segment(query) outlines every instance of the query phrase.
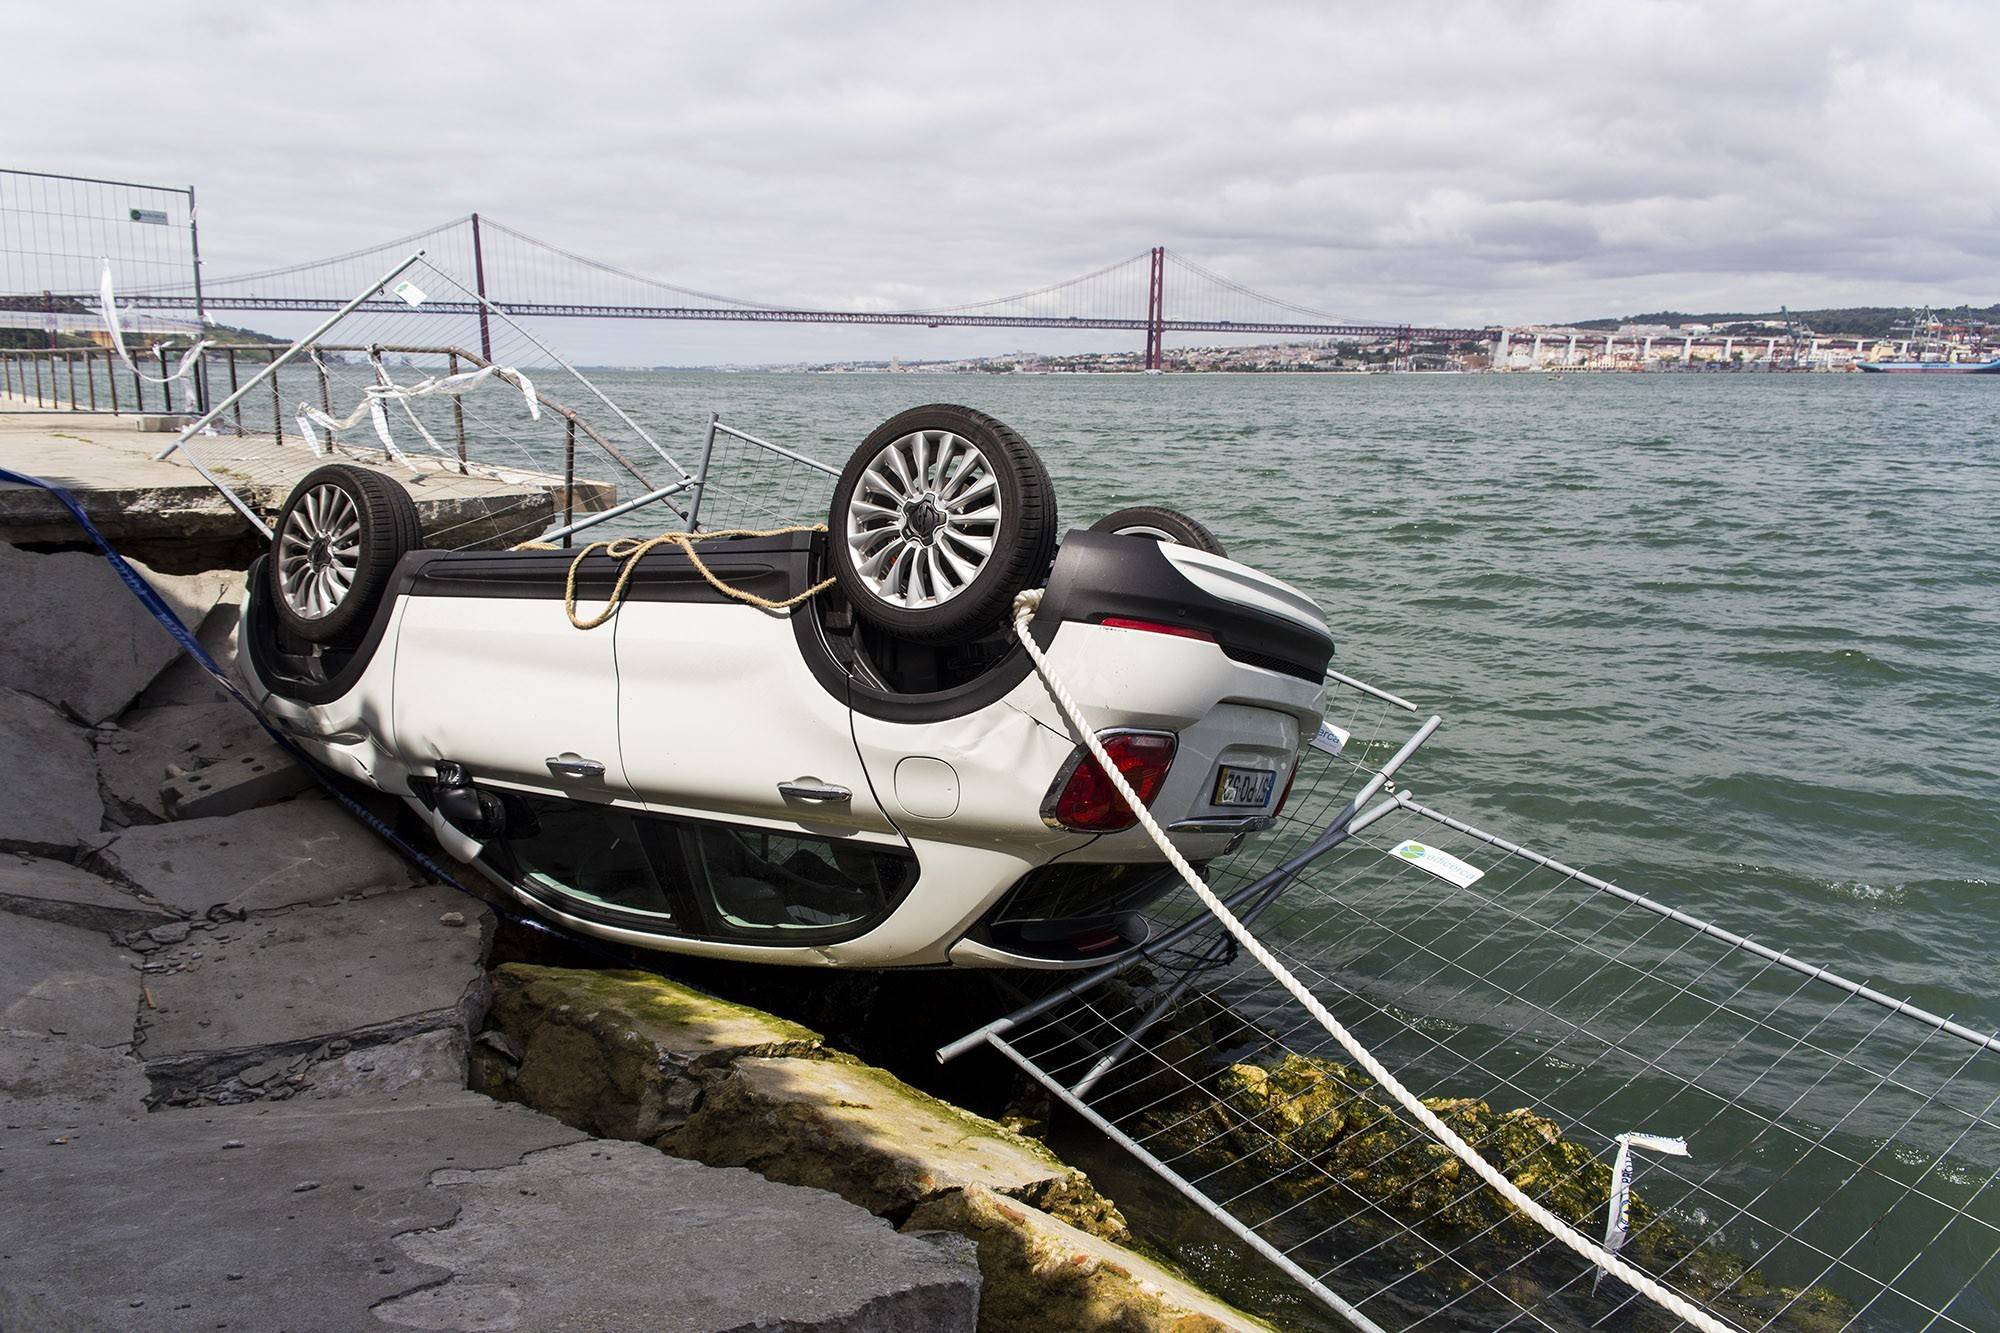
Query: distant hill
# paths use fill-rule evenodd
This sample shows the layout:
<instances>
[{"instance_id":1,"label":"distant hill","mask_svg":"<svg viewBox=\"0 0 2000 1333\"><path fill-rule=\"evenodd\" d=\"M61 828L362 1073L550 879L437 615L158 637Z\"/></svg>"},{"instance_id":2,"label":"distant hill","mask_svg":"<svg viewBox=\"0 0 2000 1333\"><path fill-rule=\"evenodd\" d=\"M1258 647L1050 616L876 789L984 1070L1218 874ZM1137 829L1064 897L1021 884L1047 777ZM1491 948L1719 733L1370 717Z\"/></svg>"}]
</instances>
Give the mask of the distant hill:
<instances>
[{"instance_id":1,"label":"distant hill","mask_svg":"<svg viewBox=\"0 0 2000 1333\"><path fill-rule=\"evenodd\" d=\"M1835 336L1889 337L1897 324L1907 325L1912 313L1909 307L1852 307L1790 311L1791 316L1800 320L1816 333ZM1665 311L1576 321L1567 327L1614 330L1626 324L1679 326L1689 324L1720 326L1781 320L1782 311L1695 313ZM1946 323L1965 321L2000 323L2000 303L1983 307L1962 306L1934 311Z\"/></svg>"},{"instance_id":2,"label":"distant hill","mask_svg":"<svg viewBox=\"0 0 2000 1333\"><path fill-rule=\"evenodd\" d=\"M238 344L247 343L287 345L293 340L278 337L239 327L216 323L209 327L207 335L212 341Z\"/></svg>"}]
</instances>

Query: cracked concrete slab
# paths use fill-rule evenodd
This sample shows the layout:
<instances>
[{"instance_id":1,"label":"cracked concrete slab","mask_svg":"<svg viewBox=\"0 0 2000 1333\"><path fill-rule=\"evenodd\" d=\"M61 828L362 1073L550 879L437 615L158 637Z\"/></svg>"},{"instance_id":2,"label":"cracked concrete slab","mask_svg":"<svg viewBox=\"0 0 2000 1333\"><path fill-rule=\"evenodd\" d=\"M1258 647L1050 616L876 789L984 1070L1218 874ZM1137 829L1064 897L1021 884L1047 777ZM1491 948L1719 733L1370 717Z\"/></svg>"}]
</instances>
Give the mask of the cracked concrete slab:
<instances>
[{"instance_id":1,"label":"cracked concrete slab","mask_svg":"<svg viewBox=\"0 0 2000 1333\"><path fill-rule=\"evenodd\" d=\"M416 1261L395 1245L395 1236L450 1224L461 1202L429 1181L440 1168L489 1169L513 1165L529 1153L575 1141L580 1135L546 1116L459 1090L416 1099L357 1098L164 1112L53 1136L42 1130L0 1131L0 1307L63 1310L80 1328L121 1329L383 1329L369 1309L381 1301L447 1280L453 1271Z\"/></svg>"},{"instance_id":2,"label":"cracked concrete slab","mask_svg":"<svg viewBox=\"0 0 2000 1333\"><path fill-rule=\"evenodd\" d=\"M117 716L176 658L179 646L127 589L104 559L85 553L36 554L0 544L0 583L10 594L0 602L0 639L10 649L0 660L0 687L20 690L61 706L92 725ZM162 575L135 563L135 567L187 625L199 625L220 600L240 586L242 575L226 571L184 576ZM90 626L87 634L78 633L78 625Z\"/></svg>"},{"instance_id":3,"label":"cracked concrete slab","mask_svg":"<svg viewBox=\"0 0 2000 1333\"><path fill-rule=\"evenodd\" d=\"M0 853L0 910L110 933L144 928L176 919L159 905L150 904L104 878L63 862L18 854Z\"/></svg>"},{"instance_id":4,"label":"cracked concrete slab","mask_svg":"<svg viewBox=\"0 0 2000 1333\"><path fill-rule=\"evenodd\" d=\"M95 764L87 734L70 723L54 706L25 692L0 686L0 773L8 776L0 788L0 845L45 851L69 848L96 837L103 825L104 811L97 784ZM0 662L11 660L12 645L8 654L0 654ZM0 569L0 586L5 586L5 571Z\"/></svg>"},{"instance_id":5,"label":"cracked concrete slab","mask_svg":"<svg viewBox=\"0 0 2000 1333\"><path fill-rule=\"evenodd\" d=\"M387 1093L427 1084L455 1088L465 1086L467 1035L461 1027L421 1032L394 1042L354 1048L308 1067L304 1073L301 1096L328 1098Z\"/></svg>"},{"instance_id":6,"label":"cracked concrete slab","mask_svg":"<svg viewBox=\"0 0 2000 1333\"><path fill-rule=\"evenodd\" d=\"M102 933L60 923L16 916L7 918L0 936L0 1029L63 1037L98 1048L130 1045L140 990L135 956L112 945Z\"/></svg>"},{"instance_id":7,"label":"cracked concrete slab","mask_svg":"<svg viewBox=\"0 0 2000 1333\"><path fill-rule=\"evenodd\" d=\"M451 1226L398 1236L399 1249L420 1263L453 1273L445 1283L385 1301L374 1312L387 1325L430 1330L645 1328L680 1333L766 1329L924 1333L975 1328L981 1284L972 1244L955 1237L942 1245L895 1232L888 1223L827 1193L774 1183L743 1170L704 1167L625 1142L585 1142L542 1152L500 1170L439 1172L436 1189L460 1201L461 1212Z\"/></svg>"},{"instance_id":8,"label":"cracked concrete slab","mask_svg":"<svg viewBox=\"0 0 2000 1333\"><path fill-rule=\"evenodd\" d=\"M103 729L94 734L101 787L129 824L135 812L156 821L178 816L163 800L163 788L175 779L215 770L215 774L228 774L241 767L258 766L268 770L296 770L298 777L293 792L310 783L310 776L278 748L251 713L218 692L216 698L193 704L171 704L127 711L118 726Z\"/></svg>"},{"instance_id":9,"label":"cracked concrete slab","mask_svg":"<svg viewBox=\"0 0 2000 1333\"><path fill-rule=\"evenodd\" d=\"M592 1142L540 1113L457 1090L397 1101L382 1096L164 1112L52 1134L41 1128L0 1131L0 1315L37 1328L53 1312L80 1328L189 1330L214 1328L681 1329L971 1330L980 1280L968 1246L907 1235L832 1196L666 1157L636 1145Z\"/></svg>"},{"instance_id":10,"label":"cracked concrete slab","mask_svg":"<svg viewBox=\"0 0 2000 1333\"><path fill-rule=\"evenodd\" d=\"M0 1128L61 1127L144 1114L143 1101L151 1087L138 1061L121 1051L90 1046L68 1038L0 1031ZM3 1319L0 1328L11 1327Z\"/></svg>"},{"instance_id":11,"label":"cracked concrete slab","mask_svg":"<svg viewBox=\"0 0 2000 1333\"><path fill-rule=\"evenodd\" d=\"M220 903L251 912L306 903L322 903L365 890L411 884L416 877L410 866L379 840L365 832L342 807L322 797L310 796L230 816L135 827L112 836L94 855L104 868L181 912L197 915Z\"/></svg>"},{"instance_id":12,"label":"cracked concrete slab","mask_svg":"<svg viewBox=\"0 0 2000 1333\"><path fill-rule=\"evenodd\" d=\"M166 968L148 979L156 1008L143 1012L142 1054L149 1060L195 1052L282 1045L428 1016L418 1027L465 1026L458 1009L469 988L481 979L482 925L477 916L454 928L440 923L446 912L467 913L466 898L441 886L424 886L216 925L149 956L149 962ZM368 836L350 825L349 840Z\"/></svg>"},{"instance_id":13,"label":"cracked concrete slab","mask_svg":"<svg viewBox=\"0 0 2000 1333\"><path fill-rule=\"evenodd\" d=\"M200 704L232 699L192 657L183 655L172 663L134 700L132 708L142 709L180 704ZM240 582L196 627L196 639L225 672L233 672L236 658L240 620L241 587Z\"/></svg>"}]
</instances>

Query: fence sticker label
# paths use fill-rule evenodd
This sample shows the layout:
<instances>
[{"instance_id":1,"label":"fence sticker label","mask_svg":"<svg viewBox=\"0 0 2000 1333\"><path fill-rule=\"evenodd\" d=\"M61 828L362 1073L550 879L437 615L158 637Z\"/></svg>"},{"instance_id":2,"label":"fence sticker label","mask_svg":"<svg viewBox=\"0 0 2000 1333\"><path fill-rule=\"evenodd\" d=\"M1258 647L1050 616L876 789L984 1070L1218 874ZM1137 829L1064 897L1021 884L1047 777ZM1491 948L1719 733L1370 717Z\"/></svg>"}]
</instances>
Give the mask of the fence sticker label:
<instances>
[{"instance_id":1,"label":"fence sticker label","mask_svg":"<svg viewBox=\"0 0 2000 1333\"><path fill-rule=\"evenodd\" d=\"M134 208L130 208L129 213L129 221L153 225L169 225L169 217L165 211Z\"/></svg>"},{"instance_id":2,"label":"fence sticker label","mask_svg":"<svg viewBox=\"0 0 2000 1333\"><path fill-rule=\"evenodd\" d=\"M1312 747L1332 756L1339 756L1350 738L1350 733L1329 723L1322 722L1317 733L1309 743Z\"/></svg>"},{"instance_id":3,"label":"fence sticker label","mask_svg":"<svg viewBox=\"0 0 2000 1333\"><path fill-rule=\"evenodd\" d=\"M408 280L401 280L392 289L393 293L413 307L421 304L427 299L425 293Z\"/></svg>"},{"instance_id":4,"label":"fence sticker label","mask_svg":"<svg viewBox=\"0 0 2000 1333\"><path fill-rule=\"evenodd\" d=\"M1460 887L1468 887L1484 876L1483 871L1448 853L1413 840L1406 840L1388 851L1390 855L1413 862L1427 871Z\"/></svg>"}]
</instances>

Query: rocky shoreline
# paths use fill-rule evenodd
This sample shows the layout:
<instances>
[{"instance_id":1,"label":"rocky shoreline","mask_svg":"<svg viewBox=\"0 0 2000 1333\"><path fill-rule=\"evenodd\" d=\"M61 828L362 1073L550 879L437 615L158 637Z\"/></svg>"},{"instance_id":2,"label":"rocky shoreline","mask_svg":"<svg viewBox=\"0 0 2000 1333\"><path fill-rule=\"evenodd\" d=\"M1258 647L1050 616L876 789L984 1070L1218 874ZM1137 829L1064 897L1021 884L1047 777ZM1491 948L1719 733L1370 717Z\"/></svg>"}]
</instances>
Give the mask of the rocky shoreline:
<instances>
[{"instance_id":1,"label":"rocky shoreline","mask_svg":"<svg viewBox=\"0 0 2000 1333\"><path fill-rule=\"evenodd\" d=\"M497 920L490 907L423 878L334 802L188 659L94 554L0 546L0 773L0 1142L0 1328L376 1328L1197 1329L1266 1327L1132 1249L1117 1206L1035 1141L920 1092L797 1025L650 974L508 965L487 972ZM231 654L240 573L141 571L220 659Z\"/></svg>"}]
</instances>

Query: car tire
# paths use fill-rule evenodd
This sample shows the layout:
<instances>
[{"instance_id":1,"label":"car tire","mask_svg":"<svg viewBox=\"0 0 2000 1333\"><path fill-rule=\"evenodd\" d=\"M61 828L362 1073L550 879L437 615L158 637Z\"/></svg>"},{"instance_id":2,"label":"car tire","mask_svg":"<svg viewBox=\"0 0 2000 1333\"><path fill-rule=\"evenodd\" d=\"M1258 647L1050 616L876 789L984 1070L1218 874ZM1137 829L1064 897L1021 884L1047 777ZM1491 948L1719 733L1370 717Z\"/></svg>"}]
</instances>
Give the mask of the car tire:
<instances>
[{"instance_id":1,"label":"car tire","mask_svg":"<svg viewBox=\"0 0 2000 1333\"><path fill-rule=\"evenodd\" d=\"M1225 558L1228 554L1223 545L1204 524L1183 513L1162 506L1134 506L1115 511L1091 525L1090 531L1136 536L1167 543L1183 545Z\"/></svg>"},{"instance_id":2,"label":"car tire","mask_svg":"<svg viewBox=\"0 0 2000 1333\"><path fill-rule=\"evenodd\" d=\"M324 646L349 646L362 637L402 555L422 545L416 506L407 491L390 477L363 467L341 463L321 466L298 481L274 525L268 577L273 608L282 627L300 639Z\"/></svg>"},{"instance_id":3,"label":"car tire","mask_svg":"<svg viewBox=\"0 0 2000 1333\"><path fill-rule=\"evenodd\" d=\"M962 406L939 404L911 409L884 422L853 453L836 484L829 515L828 562L840 589L858 614L873 626L909 641L933 644L972 641L1001 624L1017 594L1044 579L1053 559L1058 530L1054 488L1038 455L1015 431L990 416Z\"/></svg>"}]
</instances>

